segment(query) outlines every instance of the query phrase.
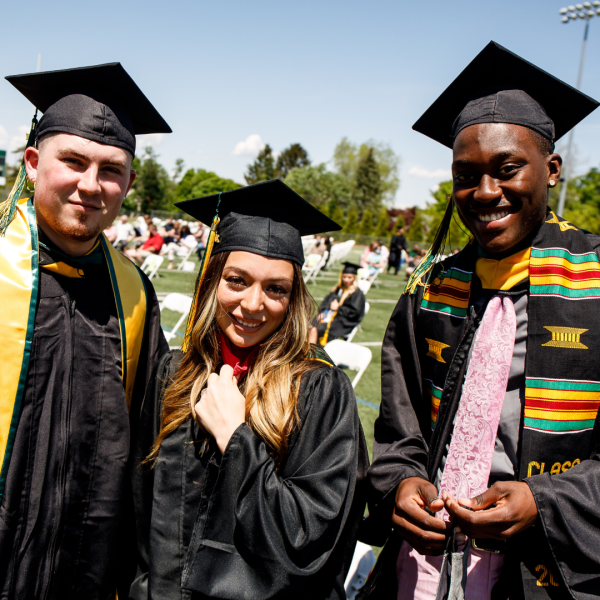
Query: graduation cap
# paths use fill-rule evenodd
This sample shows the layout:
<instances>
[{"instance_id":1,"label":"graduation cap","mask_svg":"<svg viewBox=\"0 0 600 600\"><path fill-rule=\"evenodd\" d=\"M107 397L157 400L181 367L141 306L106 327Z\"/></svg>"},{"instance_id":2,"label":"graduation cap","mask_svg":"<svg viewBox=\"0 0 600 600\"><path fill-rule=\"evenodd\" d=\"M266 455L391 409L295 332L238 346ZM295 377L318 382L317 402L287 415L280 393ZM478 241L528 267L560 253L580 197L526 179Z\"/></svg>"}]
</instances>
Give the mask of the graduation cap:
<instances>
[{"instance_id":1,"label":"graduation cap","mask_svg":"<svg viewBox=\"0 0 600 600\"><path fill-rule=\"evenodd\" d=\"M136 134L171 133L171 129L119 62L101 65L54 71L8 76L7 80L25 96L39 110L44 113L37 126L36 139L47 133L55 132L70 133L100 143L119 147L135 154Z\"/></svg>"},{"instance_id":2,"label":"graduation cap","mask_svg":"<svg viewBox=\"0 0 600 600\"><path fill-rule=\"evenodd\" d=\"M558 140L594 110L600 103L496 43L491 41L474 59L415 123L412 128L452 149L457 134L468 126L483 123L508 123L528 127L552 142Z\"/></svg>"},{"instance_id":3,"label":"graduation cap","mask_svg":"<svg viewBox=\"0 0 600 600\"><path fill-rule=\"evenodd\" d=\"M245 251L272 258L288 260L302 266L304 258L301 236L340 230L340 226L310 204L280 180L270 180L238 189L175 203L178 208L202 222L212 224L200 270L182 347L183 352L189 351L191 334L197 308L198 294L211 255L229 251Z\"/></svg>"},{"instance_id":4,"label":"graduation cap","mask_svg":"<svg viewBox=\"0 0 600 600\"><path fill-rule=\"evenodd\" d=\"M213 254L237 250L242 250L268 257L289 260L302 266L305 260L300 236L340 230L341 227L305 200L280 180L270 180L238 189L175 203L177 207L202 222L212 223L216 214L220 220L217 226L218 240L211 249Z\"/></svg>"},{"instance_id":5,"label":"graduation cap","mask_svg":"<svg viewBox=\"0 0 600 600\"><path fill-rule=\"evenodd\" d=\"M360 269L360 265L350 262L345 262L343 263L344 267L342 271L342 274L357 274L359 269Z\"/></svg>"}]
</instances>

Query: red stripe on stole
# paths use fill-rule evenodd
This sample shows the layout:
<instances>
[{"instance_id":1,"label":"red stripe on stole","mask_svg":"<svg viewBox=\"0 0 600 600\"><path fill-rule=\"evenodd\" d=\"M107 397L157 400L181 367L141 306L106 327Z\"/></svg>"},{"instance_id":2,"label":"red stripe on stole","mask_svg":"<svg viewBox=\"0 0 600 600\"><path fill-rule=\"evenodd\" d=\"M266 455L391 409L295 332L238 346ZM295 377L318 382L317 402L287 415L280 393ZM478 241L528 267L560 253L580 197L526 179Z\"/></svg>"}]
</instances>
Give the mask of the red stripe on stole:
<instances>
[{"instance_id":1,"label":"red stripe on stole","mask_svg":"<svg viewBox=\"0 0 600 600\"><path fill-rule=\"evenodd\" d=\"M456 288L449 285L443 284L439 286L431 285L427 293L431 296L435 296L442 295L451 297L460 300L469 300L470 290L461 290Z\"/></svg>"},{"instance_id":2,"label":"red stripe on stole","mask_svg":"<svg viewBox=\"0 0 600 600\"><path fill-rule=\"evenodd\" d=\"M600 402L598 401L572 401L568 402L540 399L536 399L526 398L526 408L532 408L567 411L576 411L587 410L594 411L598 409Z\"/></svg>"},{"instance_id":3,"label":"red stripe on stole","mask_svg":"<svg viewBox=\"0 0 600 600\"><path fill-rule=\"evenodd\" d=\"M600 280L600 270L596 268L583 271L571 271L563 267L552 265L535 266L531 265L530 268L530 275L541 276L561 276L574 281Z\"/></svg>"}]
</instances>

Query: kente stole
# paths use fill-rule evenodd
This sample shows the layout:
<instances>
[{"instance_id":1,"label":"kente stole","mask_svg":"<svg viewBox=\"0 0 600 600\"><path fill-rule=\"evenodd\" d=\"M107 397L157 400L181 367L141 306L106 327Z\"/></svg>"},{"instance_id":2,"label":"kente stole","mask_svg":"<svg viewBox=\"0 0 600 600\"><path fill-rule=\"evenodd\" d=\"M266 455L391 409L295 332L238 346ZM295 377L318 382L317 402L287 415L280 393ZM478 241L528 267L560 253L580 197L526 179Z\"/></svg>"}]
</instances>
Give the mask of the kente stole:
<instances>
[{"instance_id":1,"label":"kente stole","mask_svg":"<svg viewBox=\"0 0 600 600\"><path fill-rule=\"evenodd\" d=\"M431 408L431 444L437 444L436 425L442 418L446 424L454 415L449 414L450 393L445 387L455 354L462 341L467 322L475 314L469 298L473 287L509 290L529 274L527 354L525 364L525 394L519 449L518 480L542 473L559 474L588 458L597 435L600 400L600 261L588 237L579 229L550 212L530 247L500 262L480 258L476 244L469 244L462 252L438 265L424 291L417 314L416 337L422 371L423 396ZM543 578L545 558L536 555L543 542L529 543L525 537L522 546L530 551L533 562L522 573L536 594L545 589Z\"/></svg>"},{"instance_id":2,"label":"kente stole","mask_svg":"<svg viewBox=\"0 0 600 600\"><path fill-rule=\"evenodd\" d=\"M0 322L0 399L0 502L2 497L18 423L31 352L39 283L39 243L34 208L31 198L18 201L14 218L4 236L0 236L0 294L3 304L3 317ZM99 241L108 266L116 304L121 336L122 376L127 402L130 406L145 329L147 309L147 295L143 280L136 266L113 247L102 234ZM61 272L68 266L58 262L55 268L48 269L68 276L78 276L74 273Z\"/></svg>"}]
</instances>

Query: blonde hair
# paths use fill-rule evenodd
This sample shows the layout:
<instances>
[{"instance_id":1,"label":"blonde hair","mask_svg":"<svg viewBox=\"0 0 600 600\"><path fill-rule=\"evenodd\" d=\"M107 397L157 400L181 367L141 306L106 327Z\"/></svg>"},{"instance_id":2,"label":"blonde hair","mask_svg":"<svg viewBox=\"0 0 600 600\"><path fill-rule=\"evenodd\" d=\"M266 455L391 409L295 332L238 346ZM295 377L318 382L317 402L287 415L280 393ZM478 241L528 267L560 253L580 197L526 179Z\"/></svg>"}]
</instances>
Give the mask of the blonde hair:
<instances>
[{"instance_id":1,"label":"blonde hair","mask_svg":"<svg viewBox=\"0 0 600 600\"><path fill-rule=\"evenodd\" d=\"M289 436L300 423L297 408L301 375L324 364L309 359L311 348L308 336L309 323L313 310L313 301L305 286L300 267L294 263L294 281L287 313L281 326L269 338L262 342L254 365L240 385L240 390L246 399L246 422L255 434L264 441L271 455L279 465L287 452ZM184 355L176 374L165 392L160 431L147 460L155 461L164 439L190 418L196 418L194 407L210 374L216 371L221 361L217 335L220 330L217 321L217 313L220 308L217 291L229 252L223 252L212 257L209 262L204 279L198 293L197 309L192 331L190 348Z\"/></svg>"},{"instance_id":2,"label":"blonde hair","mask_svg":"<svg viewBox=\"0 0 600 600\"><path fill-rule=\"evenodd\" d=\"M352 294L358 289L358 276L354 273L354 280L352 284L347 288L343 288L342 278L343 276L343 271L341 271L339 279L338 284L331 289L331 293L337 293L342 288L342 294L339 300L340 305Z\"/></svg>"}]
</instances>

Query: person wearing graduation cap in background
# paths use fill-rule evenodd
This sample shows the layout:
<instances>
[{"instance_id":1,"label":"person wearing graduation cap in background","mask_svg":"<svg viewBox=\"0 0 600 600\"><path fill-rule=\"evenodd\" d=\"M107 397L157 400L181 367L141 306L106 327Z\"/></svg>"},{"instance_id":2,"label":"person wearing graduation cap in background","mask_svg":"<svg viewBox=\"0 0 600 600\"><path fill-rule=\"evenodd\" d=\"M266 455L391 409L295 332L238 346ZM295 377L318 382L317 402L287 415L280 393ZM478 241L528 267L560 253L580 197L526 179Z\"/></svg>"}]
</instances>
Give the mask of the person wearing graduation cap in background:
<instances>
[{"instance_id":1,"label":"person wearing graduation cap in background","mask_svg":"<svg viewBox=\"0 0 600 600\"><path fill-rule=\"evenodd\" d=\"M559 182L562 158L554 152L554 142L594 110L598 103L492 41L424 114L413 127L452 149L453 193L431 251L417 267L390 320L382 347L382 404L375 426L374 459L368 475L371 532L379 544L389 538L361 598L420 599L450 597L484 600L488 598L596 598L600 596L600 471L598 408L600 403L600 239L548 210L548 190ZM440 262L454 206L474 238L460 253Z\"/></svg>"},{"instance_id":2,"label":"person wearing graduation cap in background","mask_svg":"<svg viewBox=\"0 0 600 600\"><path fill-rule=\"evenodd\" d=\"M135 523L129 474L130 428L135 430L147 381L160 356L168 350L160 325L159 307L152 286L144 274L110 244L101 232L114 220L136 176L132 166L136 134L172 131L119 63L6 77L43 115L38 124L34 118L22 166L8 200L0 206L0 295L3 305L0 354L1 369L0 400L0 598L99 599L127 597L129 584L135 574ZM19 199L27 177L36 184L33 198Z\"/></svg>"},{"instance_id":3,"label":"person wearing graduation cap in background","mask_svg":"<svg viewBox=\"0 0 600 600\"><path fill-rule=\"evenodd\" d=\"M130 598L164 600L183 597L233 599L345 598L344 580L351 561L365 504L364 489L368 457L352 387L346 375L307 337L313 302L302 279L303 254L301 236L341 228L277 179L212 196L177 202L177 206L201 222L213 223L182 348L163 357L146 395L135 453L141 459L148 458L139 473L136 495L141 501L137 512L146 516L147 538L141 541L140 555L149 558L132 589Z\"/></svg>"},{"instance_id":4,"label":"person wearing graduation cap in background","mask_svg":"<svg viewBox=\"0 0 600 600\"><path fill-rule=\"evenodd\" d=\"M358 287L358 279L357 274L360 266L349 262L345 262L338 283L324 299L319 308L319 315L313 320L310 332L310 343L324 345L329 341L346 336L363 320L365 308L365 295Z\"/></svg>"}]
</instances>

